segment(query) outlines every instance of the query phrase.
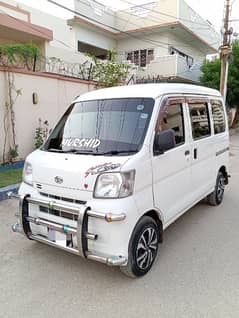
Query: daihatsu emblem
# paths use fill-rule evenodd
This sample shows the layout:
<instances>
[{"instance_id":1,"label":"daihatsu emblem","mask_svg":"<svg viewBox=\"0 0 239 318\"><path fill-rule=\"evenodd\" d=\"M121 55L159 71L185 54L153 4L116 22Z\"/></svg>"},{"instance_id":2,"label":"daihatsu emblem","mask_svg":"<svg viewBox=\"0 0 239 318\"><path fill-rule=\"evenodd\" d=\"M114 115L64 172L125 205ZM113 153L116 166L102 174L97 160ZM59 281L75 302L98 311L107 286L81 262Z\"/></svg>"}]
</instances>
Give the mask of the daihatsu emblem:
<instances>
[{"instance_id":1,"label":"daihatsu emblem","mask_svg":"<svg viewBox=\"0 0 239 318\"><path fill-rule=\"evenodd\" d=\"M56 176L54 179L57 184L62 184L63 182L63 178L59 176Z\"/></svg>"}]
</instances>

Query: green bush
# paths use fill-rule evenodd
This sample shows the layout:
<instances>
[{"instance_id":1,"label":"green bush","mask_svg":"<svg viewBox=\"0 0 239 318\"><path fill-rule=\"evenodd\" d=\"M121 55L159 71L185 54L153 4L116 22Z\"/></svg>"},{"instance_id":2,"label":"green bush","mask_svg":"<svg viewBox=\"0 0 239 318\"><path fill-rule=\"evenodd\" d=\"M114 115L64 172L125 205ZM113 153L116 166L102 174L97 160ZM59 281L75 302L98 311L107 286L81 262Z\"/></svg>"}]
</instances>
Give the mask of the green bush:
<instances>
[{"instance_id":1,"label":"green bush","mask_svg":"<svg viewBox=\"0 0 239 318\"><path fill-rule=\"evenodd\" d=\"M35 62L40 56L41 55L40 50L36 45L32 44L10 44L8 45L0 45L0 65L6 66L11 67L9 66L22 67L27 67L27 69L33 69L33 66Z\"/></svg>"}]
</instances>

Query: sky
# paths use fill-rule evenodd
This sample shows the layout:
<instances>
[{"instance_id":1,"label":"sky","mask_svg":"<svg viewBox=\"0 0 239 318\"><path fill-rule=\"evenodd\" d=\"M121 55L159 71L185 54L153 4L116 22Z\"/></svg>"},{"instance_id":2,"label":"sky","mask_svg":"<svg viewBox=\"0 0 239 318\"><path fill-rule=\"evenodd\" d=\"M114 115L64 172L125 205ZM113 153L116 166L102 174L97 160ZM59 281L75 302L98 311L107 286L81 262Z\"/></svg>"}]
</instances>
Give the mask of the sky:
<instances>
[{"instance_id":1,"label":"sky","mask_svg":"<svg viewBox=\"0 0 239 318\"><path fill-rule=\"evenodd\" d=\"M214 25L216 30L220 32L222 25L223 16L224 0L187 0L185 1L203 18L210 21ZM34 7L52 14L54 14L60 17L67 18L69 17L69 13L51 4L45 0L17 0L17 2L22 3L29 6ZM124 9L127 5L125 1L117 0L97 0L107 6L112 6L112 2L116 9ZM231 0L232 8L231 15L231 19L239 19L239 0ZM73 0L54 0L57 2L69 7L73 8ZM135 5L151 2L153 0L127 0L131 3L135 3ZM239 33L239 21L231 23L231 25L235 32Z\"/></svg>"}]
</instances>

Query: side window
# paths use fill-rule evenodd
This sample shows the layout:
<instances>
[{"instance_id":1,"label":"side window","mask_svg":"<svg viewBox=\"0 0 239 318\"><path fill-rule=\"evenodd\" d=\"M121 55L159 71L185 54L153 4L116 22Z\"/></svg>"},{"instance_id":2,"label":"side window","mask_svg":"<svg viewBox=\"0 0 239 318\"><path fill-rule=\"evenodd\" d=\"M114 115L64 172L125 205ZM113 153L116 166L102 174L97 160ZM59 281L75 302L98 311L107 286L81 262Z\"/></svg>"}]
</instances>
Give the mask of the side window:
<instances>
[{"instance_id":1,"label":"side window","mask_svg":"<svg viewBox=\"0 0 239 318\"><path fill-rule=\"evenodd\" d=\"M216 134L221 133L225 131L225 118L223 105L221 101L217 100L213 100L211 101L212 113L214 128L214 133Z\"/></svg>"},{"instance_id":2,"label":"side window","mask_svg":"<svg viewBox=\"0 0 239 318\"><path fill-rule=\"evenodd\" d=\"M185 139L184 127L183 112L182 105L180 104L172 104L167 106L164 110L164 112L160 114L160 119L157 125L156 132L165 131L163 130L173 129L175 133L175 141L176 145L178 145L184 143Z\"/></svg>"},{"instance_id":3,"label":"side window","mask_svg":"<svg viewBox=\"0 0 239 318\"><path fill-rule=\"evenodd\" d=\"M206 103L200 102L198 103L190 103L188 104L189 108L190 116L191 119L192 133L194 139L197 139L205 137L210 136L211 133L209 115L208 104Z\"/></svg>"}]
</instances>

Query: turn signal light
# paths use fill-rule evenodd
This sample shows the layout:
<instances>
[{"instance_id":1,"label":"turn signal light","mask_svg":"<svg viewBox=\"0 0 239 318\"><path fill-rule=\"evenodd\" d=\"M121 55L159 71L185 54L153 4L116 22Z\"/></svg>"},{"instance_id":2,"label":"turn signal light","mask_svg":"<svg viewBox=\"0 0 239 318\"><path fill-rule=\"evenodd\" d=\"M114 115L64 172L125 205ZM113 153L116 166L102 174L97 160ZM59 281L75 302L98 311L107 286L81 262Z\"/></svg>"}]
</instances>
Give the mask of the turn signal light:
<instances>
[{"instance_id":1,"label":"turn signal light","mask_svg":"<svg viewBox=\"0 0 239 318\"><path fill-rule=\"evenodd\" d=\"M108 222L112 222L112 213L107 213L105 216L106 221Z\"/></svg>"}]
</instances>

